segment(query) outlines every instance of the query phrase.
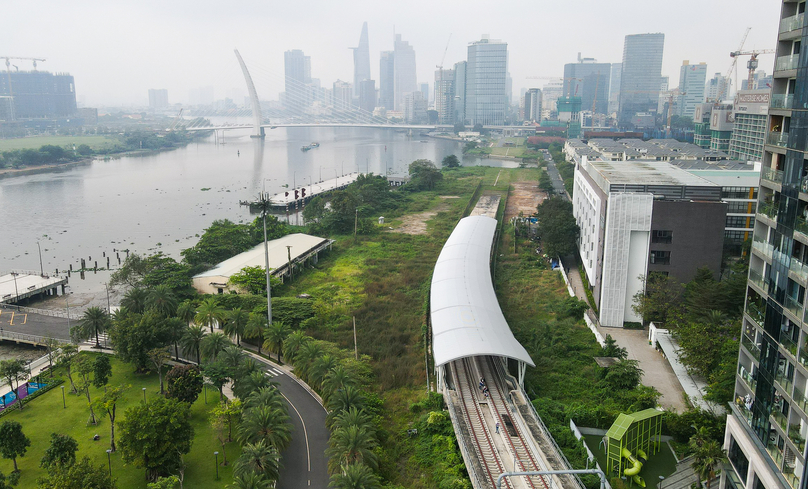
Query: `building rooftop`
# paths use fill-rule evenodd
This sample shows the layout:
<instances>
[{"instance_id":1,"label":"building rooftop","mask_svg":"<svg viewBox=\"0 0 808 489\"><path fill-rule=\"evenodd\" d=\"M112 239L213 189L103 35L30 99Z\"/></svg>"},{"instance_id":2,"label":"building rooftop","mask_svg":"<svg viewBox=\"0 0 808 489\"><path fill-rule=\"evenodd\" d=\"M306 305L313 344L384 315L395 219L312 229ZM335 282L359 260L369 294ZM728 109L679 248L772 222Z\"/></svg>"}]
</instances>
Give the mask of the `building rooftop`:
<instances>
[{"instance_id":1,"label":"building rooftop","mask_svg":"<svg viewBox=\"0 0 808 489\"><path fill-rule=\"evenodd\" d=\"M630 160L617 162L603 161L586 162L593 171L588 171L595 179L599 175L602 181L598 181L604 191L608 193L610 185L641 185L664 186L716 186L707 180L682 169L667 162Z\"/></svg>"}]
</instances>

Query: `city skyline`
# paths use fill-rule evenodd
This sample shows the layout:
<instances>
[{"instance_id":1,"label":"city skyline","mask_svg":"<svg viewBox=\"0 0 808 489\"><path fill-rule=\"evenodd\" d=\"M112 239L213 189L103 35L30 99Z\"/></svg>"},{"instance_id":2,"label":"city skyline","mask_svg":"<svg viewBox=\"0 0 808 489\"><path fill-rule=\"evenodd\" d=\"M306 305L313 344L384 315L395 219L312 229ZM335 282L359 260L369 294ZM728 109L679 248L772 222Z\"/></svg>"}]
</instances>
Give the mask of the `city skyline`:
<instances>
[{"instance_id":1,"label":"city skyline","mask_svg":"<svg viewBox=\"0 0 808 489\"><path fill-rule=\"evenodd\" d=\"M167 88L173 101L187 102L189 90L213 85L218 99L234 88L245 90L232 49L238 47L248 64L255 67L254 79L262 99L275 100L283 89L275 74L283 74L283 52L299 48L312 58L312 76L328 86L337 79L353 80L353 52L363 22L368 21L371 73L379 64L379 52L393 50L394 32L403 34L418 54L417 82L434 82L434 71L446 51L444 67L465 59L468 44L485 34L508 43L514 95L523 88L542 87L546 81L525 79L530 76L562 76L564 64L574 62L579 51L602 62L620 63L625 35L652 32L666 33L662 74L670 76L672 87L678 82L678 71L683 59L706 61L710 73L725 73L731 62L728 53L737 48L747 26L752 28L745 46L748 50L772 48L777 24L776 14L752 1L735 2L732 7L690 1L663 14L648 11L647 3L634 1L591 3L583 16L579 5L520 2L509 6L514 15L505 12L500 16L478 15L483 2L470 2L459 11L457 5L413 2L410 9L386 10L364 1L339 6L321 2L308 2L303 16L298 5L255 5L237 1L227 10L208 8L201 4L180 1L165 5L150 1L129 5L91 5L80 1L69 6L12 0L11 8L19 18L37 19L37 30L29 29L24 22L8 22L0 36L10 55L46 57L39 70L71 73L76 79L77 94L88 105L147 105L147 88ZM91 28L77 32L63 19L80 15ZM579 26L572 38L559 21L567 17ZM759 68L771 73L772 55L763 55ZM710 32L710 39L692 36L692 32ZM688 14L693 8L704 14L697 17ZM420 4L433 14L424 18ZM548 19L540 29L535 28L540 19ZM31 69L23 62L19 69ZM109 20L127 19L126 23Z\"/></svg>"}]
</instances>

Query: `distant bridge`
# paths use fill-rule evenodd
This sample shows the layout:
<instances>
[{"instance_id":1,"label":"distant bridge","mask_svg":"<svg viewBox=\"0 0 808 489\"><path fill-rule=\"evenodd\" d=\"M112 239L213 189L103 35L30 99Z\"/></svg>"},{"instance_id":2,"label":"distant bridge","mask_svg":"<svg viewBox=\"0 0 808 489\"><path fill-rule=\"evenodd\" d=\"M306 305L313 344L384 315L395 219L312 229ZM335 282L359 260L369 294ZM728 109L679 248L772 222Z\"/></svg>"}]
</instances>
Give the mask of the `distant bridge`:
<instances>
[{"instance_id":1,"label":"distant bridge","mask_svg":"<svg viewBox=\"0 0 808 489\"><path fill-rule=\"evenodd\" d=\"M269 129L293 127L348 127L371 128L397 129L412 130L435 130L441 128L452 129L452 125L417 125L395 124L369 123L343 122L315 122L311 123L289 123L261 124L257 127L261 129L255 133L265 134L265 128ZM213 131L254 129L256 126L253 125L237 124L231 125L201 126L185 127L186 131L200 131L213 130Z\"/></svg>"}]
</instances>

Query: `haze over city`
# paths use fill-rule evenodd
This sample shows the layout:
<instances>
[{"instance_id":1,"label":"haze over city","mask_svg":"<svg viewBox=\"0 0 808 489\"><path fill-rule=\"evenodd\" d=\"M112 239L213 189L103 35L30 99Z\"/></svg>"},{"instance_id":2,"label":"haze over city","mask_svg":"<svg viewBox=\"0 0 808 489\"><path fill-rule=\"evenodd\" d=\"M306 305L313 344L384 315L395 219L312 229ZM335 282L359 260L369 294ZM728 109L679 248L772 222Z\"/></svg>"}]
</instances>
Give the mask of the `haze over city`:
<instances>
[{"instance_id":1,"label":"haze over city","mask_svg":"<svg viewBox=\"0 0 808 489\"><path fill-rule=\"evenodd\" d=\"M368 21L372 78L378 79L380 51L392 50L394 29L416 52L418 81L433 84L435 70L449 41L444 64L448 66L465 59L467 45L485 35L508 42L509 62L515 100L522 88L541 87L547 80L526 80L528 76L563 76L563 64L575 62L577 54L609 63L620 63L625 35L655 32L666 34L662 74L670 77L671 86L676 86L681 61L707 62L709 75L726 72L730 64L729 52L737 48L747 26L752 28L745 44L746 49L773 48L777 24L777 10L754 0L726 2L689 0L673 3L638 1L514 1L495 5L488 2L399 2L351 1L256 2L240 0L226 3L209 1L71 2L10 0L0 28L0 44L8 55L47 58L38 69L54 72L70 72L75 78L78 97L88 106L146 105L148 88L167 88L171 103L187 103L189 89L213 85L218 99L234 88L247 95L232 50L237 47L251 67L261 99L276 100L283 87L279 77L264 73L283 74L283 52L299 48L311 57L312 75L328 86L337 79L353 81L352 47L357 45L363 21ZM772 55L762 55L760 69L770 73L773 61ZM19 69L31 69L27 62L20 62Z\"/></svg>"}]
</instances>

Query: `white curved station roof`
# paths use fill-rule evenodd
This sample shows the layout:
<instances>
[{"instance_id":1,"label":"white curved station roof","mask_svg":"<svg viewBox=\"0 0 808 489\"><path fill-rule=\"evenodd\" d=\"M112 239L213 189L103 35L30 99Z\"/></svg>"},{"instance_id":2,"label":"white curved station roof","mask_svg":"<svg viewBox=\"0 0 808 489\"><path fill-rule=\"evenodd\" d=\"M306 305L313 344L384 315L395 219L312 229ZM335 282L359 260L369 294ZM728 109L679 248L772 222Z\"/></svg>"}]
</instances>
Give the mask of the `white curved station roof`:
<instances>
[{"instance_id":1,"label":"white curved station roof","mask_svg":"<svg viewBox=\"0 0 808 489\"><path fill-rule=\"evenodd\" d=\"M434 269L431 287L431 318L433 337L433 350L436 367L463 357L491 355L511 358L535 366L527 351L514 337L502 313L494 291L490 271L490 255L497 223L495 219L483 216L475 216L461 219L444 246Z\"/></svg>"}]
</instances>

